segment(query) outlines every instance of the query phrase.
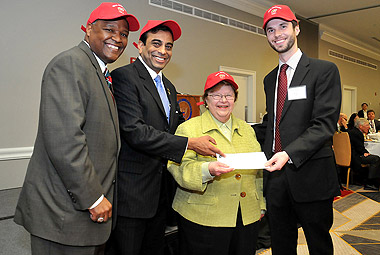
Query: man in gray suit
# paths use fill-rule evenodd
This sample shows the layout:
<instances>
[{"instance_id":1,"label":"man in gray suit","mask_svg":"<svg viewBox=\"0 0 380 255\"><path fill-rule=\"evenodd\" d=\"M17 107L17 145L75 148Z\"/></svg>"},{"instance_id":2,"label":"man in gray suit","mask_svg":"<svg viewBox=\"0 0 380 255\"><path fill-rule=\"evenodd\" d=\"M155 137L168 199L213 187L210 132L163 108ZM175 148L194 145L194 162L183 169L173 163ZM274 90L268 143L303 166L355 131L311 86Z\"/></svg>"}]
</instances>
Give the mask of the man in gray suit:
<instances>
[{"instance_id":1,"label":"man in gray suit","mask_svg":"<svg viewBox=\"0 0 380 255\"><path fill-rule=\"evenodd\" d=\"M44 73L42 81L40 111L38 132L34 148L16 210L14 221L23 226L31 235L32 254L42 255L47 254L104 254L104 245L110 234L112 224L111 219L113 198L120 140L117 112L112 92L112 83L107 74L107 64L116 61L127 46L129 31L137 31L140 25L135 17L127 13L122 5L115 3L103 3L92 12L85 28L81 27L86 32L84 40L77 46L56 56L48 65Z\"/></svg>"}]
</instances>

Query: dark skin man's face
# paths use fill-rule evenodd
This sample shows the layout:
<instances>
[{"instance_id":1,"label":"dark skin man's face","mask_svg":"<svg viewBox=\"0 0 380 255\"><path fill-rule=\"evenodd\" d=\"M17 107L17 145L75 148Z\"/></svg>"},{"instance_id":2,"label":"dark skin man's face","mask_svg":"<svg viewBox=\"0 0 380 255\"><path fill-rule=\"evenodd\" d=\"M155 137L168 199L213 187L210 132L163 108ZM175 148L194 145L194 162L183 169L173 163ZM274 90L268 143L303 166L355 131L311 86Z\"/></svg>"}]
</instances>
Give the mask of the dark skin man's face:
<instances>
[{"instance_id":1,"label":"dark skin man's face","mask_svg":"<svg viewBox=\"0 0 380 255\"><path fill-rule=\"evenodd\" d=\"M112 63L118 59L123 52L127 45L128 41L129 29L128 23L123 17L122 19L110 20L98 20L91 24L88 24L86 28L86 34L85 39L89 44L91 49L101 60L107 64Z\"/></svg>"}]
</instances>

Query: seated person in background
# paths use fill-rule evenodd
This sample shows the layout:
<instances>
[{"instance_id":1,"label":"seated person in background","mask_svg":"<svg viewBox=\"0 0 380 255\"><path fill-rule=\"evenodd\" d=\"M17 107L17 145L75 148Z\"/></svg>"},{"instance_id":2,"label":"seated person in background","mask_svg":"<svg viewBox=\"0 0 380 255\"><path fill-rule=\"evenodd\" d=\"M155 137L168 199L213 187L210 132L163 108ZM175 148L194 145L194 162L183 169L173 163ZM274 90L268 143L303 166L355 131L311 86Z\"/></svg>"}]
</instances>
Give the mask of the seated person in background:
<instances>
[{"instance_id":1,"label":"seated person in background","mask_svg":"<svg viewBox=\"0 0 380 255\"><path fill-rule=\"evenodd\" d=\"M340 113L340 114L337 124L337 131L344 132L346 132L348 129L347 123L347 119L348 119L346 114L344 113Z\"/></svg>"},{"instance_id":2,"label":"seated person in background","mask_svg":"<svg viewBox=\"0 0 380 255\"><path fill-rule=\"evenodd\" d=\"M263 169L244 170L234 169L218 161L212 157L206 157L198 154L192 150L187 150L180 164L169 161L168 169L179 185L177 189L173 204L173 209L179 213L179 254L184 255L248 255L254 253L257 239L259 222L266 208L263 196ZM233 116L232 113L237 96L238 86L230 75L221 71L209 75L205 85L203 99L207 109L202 115L191 119L183 123L177 128L176 135L191 137L197 137L201 134L210 136L215 139L218 148L225 153L238 153L257 152L261 150L254 131L246 122Z\"/></svg>"},{"instance_id":3,"label":"seated person in background","mask_svg":"<svg viewBox=\"0 0 380 255\"><path fill-rule=\"evenodd\" d=\"M359 118L358 114L356 113L352 113L349 119L347 124L348 128L348 130L354 128L355 120Z\"/></svg>"},{"instance_id":4,"label":"seated person in background","mask_svg":"<svg viewBox=\"0 0 380 255\"><path fill-rule=\"evenodd\" d=\"M348 131L350 139L351 145L351 167L355 172L355 170L360 172L361 164L369 164L368 175L364 177L364 190L379 190L379 184L378 180L380 177L380 160L379 156L370 154L364 147L364 136L368 134L368 131L370 127L367 119L363 118L360 118L355 121L355 127Z\"/></svg>"},{"instance_id":5,"label":"seated person in background","mask_svg":"<svg viewBox=\"0 0 380 255\"><path fill-rule=\"evenodd\" d=\"M361 105L362 109L358 111L358 116L361 118L366 118L367 120L367 112L368 104L366 103L362 103Z\"/></svg>"},{"instance_id":6,"label":"seated person in background","mask_svg":"<svg viewBox=\"0 0 380 255\"><path fill-rule=\"evenodd\" d=\"M369 123L370 127L369 132L371 134L373 134L379 131L380 131L380 120L379 122L376 118L375 120L375 114L374 110L368 110L367 113Z\"/></svg>"}]
</instances>

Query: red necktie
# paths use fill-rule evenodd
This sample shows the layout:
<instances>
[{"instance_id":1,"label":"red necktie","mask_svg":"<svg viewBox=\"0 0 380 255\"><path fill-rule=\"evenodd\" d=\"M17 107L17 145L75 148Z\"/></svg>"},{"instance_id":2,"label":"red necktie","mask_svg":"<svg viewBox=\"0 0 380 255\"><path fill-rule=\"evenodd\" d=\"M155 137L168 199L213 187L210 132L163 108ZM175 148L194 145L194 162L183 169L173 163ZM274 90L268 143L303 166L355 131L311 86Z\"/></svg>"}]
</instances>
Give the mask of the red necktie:
<instances>
[{"instance_id":1,"label":"red necktie","mask_svg":"<svg viewBox=\"0 0 380 255\"><path fill-rule=\"evenodd\" d=\"M281 67L280 72L278 79L277 98L276 113L276 117L275 138L275 144L274 153L282 151L281 141L280 134L279 126L281 118L281 116L284 104L287 93L287 81L286 70L288 67L288 65L284 63Z\"/></svg>"}]
</instances>

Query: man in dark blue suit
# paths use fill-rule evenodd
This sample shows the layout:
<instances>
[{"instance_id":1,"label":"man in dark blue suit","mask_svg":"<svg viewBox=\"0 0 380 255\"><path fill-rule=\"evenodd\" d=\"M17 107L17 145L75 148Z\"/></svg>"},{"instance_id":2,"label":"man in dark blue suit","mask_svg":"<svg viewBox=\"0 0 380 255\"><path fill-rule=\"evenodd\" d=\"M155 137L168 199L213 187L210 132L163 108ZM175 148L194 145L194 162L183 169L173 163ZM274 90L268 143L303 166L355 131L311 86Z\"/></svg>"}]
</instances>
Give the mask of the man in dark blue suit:
<instances>
[{"instance_id":1,"label":"man in dark blue suit","mask_svg":"<svg viewBox=\"0 0 380 255\"><path fill-rule=\"evenodd\" d=\"M174 42L181 36L180 26L174 21L150 20L142 29L138 44L139 56L134 63L117 69L112 72L112 76L120 123L121 145L118 173L118 207L116 212L118 216L116 226L108 243L109 254L148 255L163 255L166 214L171 205L173 194L170 193L170 184L173 180L167 169L167 161L180 162L186 150L191 149L203 155L215 156L215 153L223 153L211 144L216 142L207 135L199 138L187 138L174 135L176 129L184 120L177 101L177 92L174 86L165 76L162 71L171 59Z\"/></svg>"},{"instance_id":2,"label":"man in dark blue suit","mask_svg":"<svg viewBox=\"0 0 380 255\"><path fill-rule=\"evenodd\" d=\"M270 159L267 163L268 167L264 179L264 194L267 200L267 206L272 242L272 254L297 254L297 223L301 224L305 234L310 254L333 254L333 246L329 231L333 222L333 212L332 205L334 196L340 194L339 185L332 148L332 137L338 120L341 101L341 89L339 73L337 67L332 63L307 57L297 46L297 37L300 32L299 24L295 16L288 6L282 5L277 5L272 7L265 13L263 27L270 45L279 55L279 65L265 77L264 82L268 120L255 128L259 137L265 137L263 149L266 155Z\"/></svg>"}]
</instances>

